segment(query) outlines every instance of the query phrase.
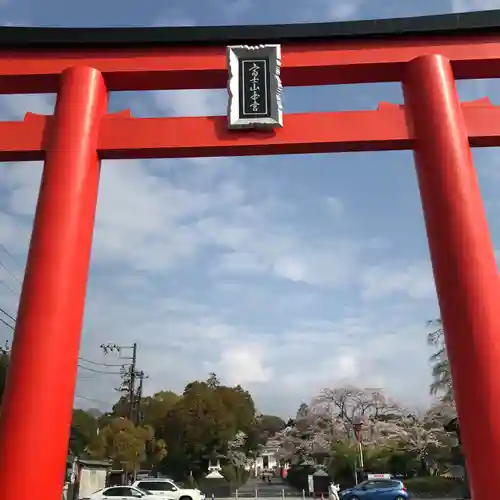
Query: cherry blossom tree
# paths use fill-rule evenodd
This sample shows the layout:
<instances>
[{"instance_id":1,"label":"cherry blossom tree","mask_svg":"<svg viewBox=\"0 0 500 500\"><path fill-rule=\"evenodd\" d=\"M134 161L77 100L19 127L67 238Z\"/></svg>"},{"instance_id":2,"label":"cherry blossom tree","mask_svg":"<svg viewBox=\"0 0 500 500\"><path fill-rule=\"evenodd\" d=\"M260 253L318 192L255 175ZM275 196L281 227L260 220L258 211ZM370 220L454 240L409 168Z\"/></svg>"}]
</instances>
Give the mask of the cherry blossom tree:
<instances>
[{"instance_id":1,"label":"cherry blossom tree","mask_svg":"<svg viewBox=\"0 0 500 500\"><path fill-rule=\"evenodd\" d=\"M454 401L440 401L429 408L429 410L425 413L424 417L427 422L433 422L437 425L444 426L451 420L457 416L456 407Z\"/></svg>"},{"instance_id":2,"label":"cherry blossom tree","mask_svg":"<svg viewBox=\"0 0 500 500\"><path fill-rule=\"evenodd\" d=\"M313 399L306 412L302 411L295 421L280 433L280 455L289 459L294 456L305 462L320 454L327 455L334 461L339 452L355 457L358 450L354 430L355 424L361 423L361 431L358 436L367 455L379 455L385 451L389 454L398 452L407 454L420 462L428 471L443 449L451 448L454 437L444 431L444 424L454 416L454 406L447 403L441 403L422 413L408 410L389 398L379 389L363 389L351 386L342 388L324 389Z\"/></svg>"},{"instance_id":3,"label":"cherry blossom tree","mask_svg":"<svg viewBox=\"0 0 500 500\"><path fill-rule=\"evenodd\" d=\"M393 421L400 417L402 410L398 404L388 398L382 390L369 388L362 389L352 386L341 388L325 388L316 396L310 406L310 413L316 417L319 426L329 426L332 439L337 440L353 439L355 424L361 424L361 431L360 438L365 441L374 439L377 435L373 428L375 423L381 421Z\"/></svg>"}]
</instances>

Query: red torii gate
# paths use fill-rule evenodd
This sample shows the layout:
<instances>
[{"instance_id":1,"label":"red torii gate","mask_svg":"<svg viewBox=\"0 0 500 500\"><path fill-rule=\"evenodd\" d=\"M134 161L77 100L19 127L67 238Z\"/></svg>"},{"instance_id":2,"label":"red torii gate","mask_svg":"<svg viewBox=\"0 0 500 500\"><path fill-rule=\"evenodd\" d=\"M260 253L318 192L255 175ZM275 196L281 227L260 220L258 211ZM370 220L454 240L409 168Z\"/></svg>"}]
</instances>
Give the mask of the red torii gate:
<instances>
[{"instance_id":1,"label":"red torii gate","mask_svg":"<svg viewBox=\"0 0 500 500\"><path fill-rule=\"evenodd\" d=\"M58 92L54 116L27 115L23 122L0 122L0 161L45 161L12 351L12 357L0 424L0 499L13 500L33 494L33 487L47 500L60 499L67 450L101 159L193 157L413 149L441 313L444 324L462 436L474 500L490 499L490 479L500 477L500 316L496 310L500 302L498 272L469 146L500 146L500 109L485 100L460 105L453 78L500 78L500 11L404 19L308 25L195 28L94 29L0 28L0 94ZM134 118L127 112L110 115L106 112L108 91L224 88L227 80L225 46L237 43L281 43L283 56L282 80L286 86L402 81L406 106L382 104L374 111L292 114L284 116L284 128L270 131L227 131L225 117L177 118Z\"/></svg>"}]
</instances>

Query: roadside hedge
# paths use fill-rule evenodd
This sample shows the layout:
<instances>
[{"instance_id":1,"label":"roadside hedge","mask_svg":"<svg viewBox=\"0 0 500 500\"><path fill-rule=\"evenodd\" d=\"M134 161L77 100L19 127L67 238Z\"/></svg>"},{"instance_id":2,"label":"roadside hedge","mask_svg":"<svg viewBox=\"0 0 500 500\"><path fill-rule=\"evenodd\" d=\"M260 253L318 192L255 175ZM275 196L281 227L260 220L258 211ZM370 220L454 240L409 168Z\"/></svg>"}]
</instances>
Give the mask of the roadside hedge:
<instances>
[{"instance_id":1,"label":"roadside hedge","mask_svg":"<svg viewBox=\"0 0 500 500\"><path fill-rule=\"evenodd\" d=\"M404 483L411 495L423 498L440 497L451 497L455 498L463 496L465 484L462 480L446 478L441 476L429 476L427 477L417 477L406 479L405 478Z\"/></svg>"}]
</instances>

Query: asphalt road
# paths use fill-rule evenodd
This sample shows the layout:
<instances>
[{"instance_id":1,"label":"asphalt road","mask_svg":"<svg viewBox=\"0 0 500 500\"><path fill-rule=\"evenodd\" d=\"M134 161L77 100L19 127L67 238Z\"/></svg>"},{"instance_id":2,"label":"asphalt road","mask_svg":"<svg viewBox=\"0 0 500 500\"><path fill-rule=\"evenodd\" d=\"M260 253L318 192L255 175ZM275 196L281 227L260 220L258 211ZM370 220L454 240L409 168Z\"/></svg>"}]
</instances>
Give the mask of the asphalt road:
<instances>
[{"instance_id":1,"label":"asphalt road","mask_svg":"<svg viewBox=\"0 0 500 500\"><path fill-rule=\"evenodd\" d=\"M260 500L283 500L281 496L271 497L266 497L268 496L264 497L260 497ZM425 500L454 500L451 498L434 498L426 497ZM301 496L290 497L292 496L286 496L286 500L302 500ZM232 497L230 498L217 498L214 500L235 500L236 497ZM418 497L410 497L413 499L420 498ZM244 497L247 498L249 497Z\"/></svg>"},{"instance_id":2,"label":"asphalt road","mask_svg":"<svg viewBox=\"0 0 500 500\"><path fill-rule=\"evenodd\" d=\"M258 492L257 500L283 500L282 494L284 489L285 496L285 500L302 500L302 496L297 494L295 490L285 483L279 478L273 478L271 483L261 481L260 478L250 478L246 485L239 490L238 498L241 500L251 500L255 499L255 488ZM426 497L425 500L453 500L455 499L438 497L430 498ZM236 500L236 495L230 499L221 499L217 498L214 500ZM320 500L318 499L313 499L306 496L306 500ZM413 496L412 499L417 499L422 497ZM328 500L327 496L324 500Z\"/></svg>"}]
</instances>

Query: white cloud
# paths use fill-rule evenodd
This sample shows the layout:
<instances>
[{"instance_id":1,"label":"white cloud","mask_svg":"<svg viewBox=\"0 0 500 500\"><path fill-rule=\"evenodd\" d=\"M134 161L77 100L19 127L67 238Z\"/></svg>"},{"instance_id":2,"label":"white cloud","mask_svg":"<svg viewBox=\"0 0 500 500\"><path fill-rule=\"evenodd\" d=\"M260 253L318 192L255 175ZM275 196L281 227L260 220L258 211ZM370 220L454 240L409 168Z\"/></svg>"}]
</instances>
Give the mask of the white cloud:
<instances>
[{"instance_id":1,"label":"white cloud","mask_svg":"<svg viewBox=\"0 0 500 500\"><path fill-rule=\"evenodd\" d=\"M267 268L264 262L260 261L258 257L255 254L242 252L233 252L231 253L226 253L221 255L219 259L219 263L215 270L218 272L235 272L243 274L248 273L253 274L255 273L266 272Z\"/></svg>"},{"instance_id":2,"label":"white cloud","mask_svg":"<svg viewBox=\"0 0 500 500\"><path fill-rule=\"evenodd\" d=\"M386 387L392 395L412 404L426 403L429 378L424 320L438 315L431 269L425 251L410 249L405 236L384 227L395 206L377 213L377 202L362 210L352 202L362 188L366 200L374 195L367 187L326 181L310 168L300 176L291 169L285 175L290 185L308 184L316 191L298 196L287 192L286 182L271 175L278 159L218 159L203 158L178 161L105 162L103 166L81 355L92 360L113 362L99 351L102 342L139 343L139 366L147 371L146 393L169 387L179 392L190 379L204 377L214 369L225 383L241 383L252 391L261 410L288 415L320 387L347 384ZM13 263L0 248L0 258L18 277L22 276L42 166L35 164L0 165L0 240L16 258ZM139 116L205 116L226 114L226 91L193 91L130 93L132 110ZM298 4L278 4L265 15L304 21L340 20L387 15L389 6L360 0L312 0ZM54 96L0 96L0 119L22 119L26 111L48 114L53 110ZM256 2L212 0L213 22L247 24L250 19L265 22ZM97 400L114 402L119 378L80 370L78 393ZM496 185L499 181L495 150L479 163L488 176L487 195L490 223L498 235ZM168 8L154 24L175 26L202 24L203 6L195 11L185 2L182 9ZM0 307L15 314L19 295L20 283L0 266ZM459 82L464 101L494 92L491 81ZM499 0L451 0L454 12L500 8ZM319 108L326 102L342 102L342 109L350 107L347 91L329 94L331 88L310 92L308 99L319 99ZM380 85L368 89L370 103L379 100ZM359 224L359 219L373 220L371 210L380 221L371 227ZM110 96L119 109L123 109L124 94ZM393 2L390 17L407 10ZM10 335L9 329L0 325L1 341ZM323 213L316 218L307 211L313 207ZM370 170L381 165L375 154Z\"/></svg>"},{"instance_id":3,"label":"white cloud","mask_svg":"<svg viewBox=\"0 0 500 500\"><path fill-rule=\"evenodd\" d=\"M160 116L162 111L166 111L172 116L217 116L226 114L227 98L227 94L225 90L181 90L177 91L161 91L149 93L152 97L156 109Z\"/></svg>"},{"instance_id":4,"label":"white cloud","mask_svg":"<svg viewBox=\"0 0 500 500\"><path fill-rule=\"evenodd\" d=\"M272 368L266 365L266 354L264 349L257 344L247 344L243 343L224 348L221 353L218 361L214 367L214 372L223 374L224 383L245 385L246 384L259 384L271 382L275 374Z\"/></svg>"},{"instance_id":5,"label":"white cloud","mask_svg":"<svg viewBox=\"0 0 500 500\"><path fill-rule=\"evenodd\" d=\"M330 2L327 12L329 18L333 20L344 21L350 20L356 17L359 12L364 4L364 0L346 0L338 1L334 0Z\"/></svg>"},{"instance_id":6,"label":"white cloud","mask_svg":"<svg viewBox=\"0 0 500 500\"><path fill-rule=\"evenodd\" d=\"M343 201L338 198L332 196L325 198L325 204L327 208L331 213L334 217L340 217L344 215L345 215L345 207Z\"/></svg>"},{"instance_id":7,"label":"white cloud","mask_svg":"<svg viewBox=\"0 0 500 500\"><path fill-rule=\"evenodd\" d=\"M311 0L306 4L301 4L300 20L303 22L318 22L319 20L328 21L346 21L351 20L357 17L365 3L365 0Z\"/></svg>"},{"instance_id":8,"label":"white cloud","mask_svg":"<svg viewBox=\"0 0 500 500\"><path fill-rule=\"evenodd\" d=\"M500 0L451 0L451 3L453 12L460 12L475 11L500 9Z\"/></svg>"},{"instance_id":9,"label":"white cloud","mask_svg":"<svg viewBox=\"0 0 500 500\"><path fill-rule=\"evenodd\" d=\"M317 305L325 293L334 305L356 300L351 289L362 282L367 299L382 295L419 297L427 294L427 285L418 283L420 268L397 270L390 264L374 268L366 265L364 256L378 254L385 239L361 238L345 231L346 211L341 198L333 194L324 199L329 231L311 231L312 225L297 222L302 202L288 200L281 189L262 190L274 181L264 175L271 161L258 170L259 160L208 159L199 161L103 162L89 291L81 356L102 361L99 345L106 342L139 343L139 362L150 375L145 388L150 392L168 387L179 390L192 378L204 378L211 368L227 383L240 383L252 389L262 410L287 414L323 385L346 382L373 385L373 381L386 380L388 389L404 397L403 375L415 369L414 361L426 362L427 350L423 333L406 318L395 317L387 320L385 315L358 305L347 315L340 309L333 314ZM42 166L34 164L14 165L4 167L1 179L0 238L16 256L21 268L24 261ZM222 102L216 93L158 93L152 96L158 114L220 114ZM117 378L81 370L78 393L97 400L114 400ZM9 104L3 115L21 117L26 107L49 112L51 103L43 98ZM4 288L0 301L14 311L17 297ZM394 334L383 336L380 332L413 332L403 347ZM412 364L403 361L407 344L412 345ZM395 365L401 365L397 381L389 376ZM425 399L425 380L420 383L420 399ZM257 175L263 176L260 183L249 182Z\"/></svg>"},{"instance_id":10,"label":"white cloud","mask_svg":"<svg viewBox=\"0 0 500 500\"><path fill-rule=\"evenodd\" d=\"M413 299L433 299L436 295L431 266L429 261L424 261L411 264L398 269L396 266L375 266L366 268L363 273L361 280L363 291L363 297L367 299L376 299L385 298L392 295L406 294Z\"/></svg>"}]
</instances>

